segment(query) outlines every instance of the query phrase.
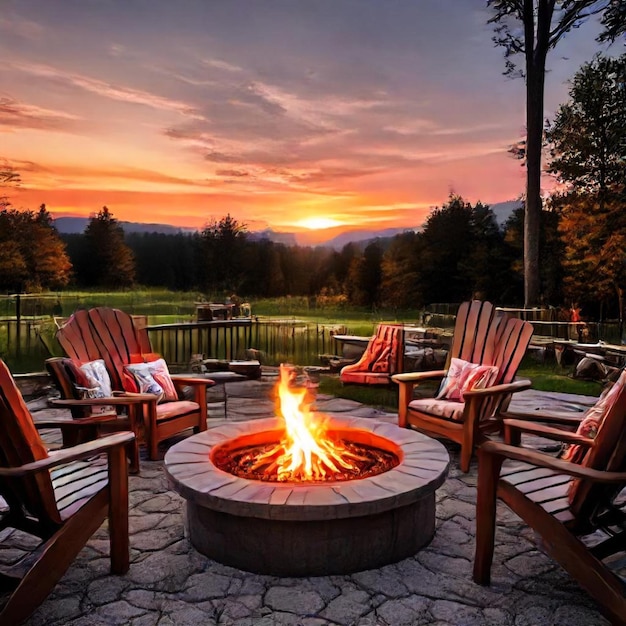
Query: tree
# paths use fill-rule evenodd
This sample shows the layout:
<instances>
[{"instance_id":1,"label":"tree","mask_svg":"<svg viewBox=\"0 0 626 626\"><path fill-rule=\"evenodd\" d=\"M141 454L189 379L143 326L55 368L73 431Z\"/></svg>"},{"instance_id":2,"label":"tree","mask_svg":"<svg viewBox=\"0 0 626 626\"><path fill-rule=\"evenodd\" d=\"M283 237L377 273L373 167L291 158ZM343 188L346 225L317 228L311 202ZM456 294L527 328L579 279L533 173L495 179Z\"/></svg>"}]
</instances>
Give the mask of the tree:
<instances>
[{"instance_id":1,"label":"tree","mask_svg":"<svg viewBox=\"0 0 626 626\"><path fill-rule=\"evenodd\" d=\"M423 296L427 302L459 302L471 298L478 293L485 298L501 299L501 287L497 286L501 274L508 270L508 262L503 254L504 247L502 234L499 229L492 211L480 203L474 207L459 196L451 195L447 203L440 208L435 208L427 218L422 235L422 249L419 263Z\"/></svg>"},{"instance_id":2,"label":"tree","mask_svg":"<svg viewBox=\"0 0 626 626\"><path fill-rule=\"evenodd\" d=\"M68 285L72 266L63 243L46 208L43 204L37 213L6 208L0 211L0 286L17 291L37 291L41 289L59 288Z\"/></svg>"},{"instance_id":3,"label":"tree","mask_svg":"<svg viewBox=\"0 0 626 626\"><path fill-rule=\"evenodd\" d=\"M214 290L224 290L237 293L244 278L244 273L242 263L242 257L247 237L247 226L228 214L218 221L212 220L206 225L201 234L203 245L203 260L205 272L204 283L206 288Z\"/></svg>"},{"instance_id":4,"label":"tree","mask_svg":"<svg viewBox=\"0 0 626 626\"><path fill-rule=\"evenodd\" d=\"M12 165L5 161L0 164L0 188L17 187L21 182L20 176L19 174ZM11 204L8 197L3 191L0 195L0 210L8 208Z\"/></svg>"},{"instance_id":5,"label":"tree","mask_svg":"<svg viewBox=\"0 0 626 626\"><path fill-rule=\"evenodd\" d=\"M604 197L612 185L624 185L626 181L626 53L617 59L598 55L592 62L583 65L573 78L569 93L570 101L560 106L552 123L547 126L546 139L551 151L549 169L562 182L570 184L580 191L598 192Z\"/></svg>"},{"instance_id":6,"label":"tree","mask_svg":"<svg viewBox=\"0 0 626 626\"><path fill-rule=\"evenodd\" d=\"M564 246L563 265L565 272L564 286L568 297L589 308L599 302L610 307L616 302L619 319L623 318L623 293L626 286L626 220L623 215L626 202L626 54L618 58L598 56L591 62L583 65L573 78L570 91L570 101L559 108L552 124L548 125L546 138L551 148L550 170L571 187L572 192L553 197L552 204L557 207L561 215L560 236Z\"/></svg>"},{"instance_id":7,"label":"tree","mask_svg":"<svg viewBox=\"0 0 626 626\"><path fill-rule=\"evenodd\" d=\"M555 304L563 302L563 243L559 234L560 208L551 205L541 213L540 243L540 290L545 303ZM504 226L504 239L506 247L505 254L509 257L508 266L509 270L504 278L508 286L505 292L505 300L509 302L523 302L523 249L524 211L521 207L511 215Z\"/></svg>"},{"instance_id":8,"label":"tree","mask_svg":"<svg viewBox=\"0 0 626 626\"><path fill-rule=\"evenodd\" d=\"M349 269L347 291L350 299L353 304L370 306L379 304L382 273L382 264L383 252L378 242L375 241L368 244L365 248L362 255L353 257Z\"/></svg>"},{"instance_id":9,"label":"tree","mask_svg":"<svg viewBox=\"0 0 626 626\"><path fill-rule=\"evenodd\" d=\"M83 270L84 274L83 280L89 285L111 288L130 287L135 281L135 261L131 250L125 243L123 229L105 205L96 215L92 215L85 231L85 239L88 245L89 253L89 262Z\"/></svg>"},{"instance_id":10,"label":"tree","mask_svg":"<svg viewBox=\"0 0 626 626\"><path fill-rule=\"evenodd\" d=\"M539 238L542 206L541 193L541 171L544 106L544 91L547 55L570 30L577 28L591 16L601 14L605 29L599 39L612 41L626 30L626 23L620 20L626 9L626 0L487 0L487 6L492 9L493 15L489 22L495 24L494 44L505 48L506 67L505 74L524 76L526 83L526 134L525 157L527 170L524 231L524 293L526 306L538 304L540 296L539 261ZM511 57L520 54L524 55L524 69L519 71Z\"/></svg>"},{"instance_id":11,"label":"tree","mask_svg":"<svg viewBox=\"0 0 626 626\"><path fill-rule=\"evenodd\" d=\"M423 246L423 238L421 233L405 232L394 237L382 260L381 294L384 302L391 306L401 308L421 308L426 304L422 295L421 274L421 257Z\"/></svg>"},{"instance_id":12,"label":"tree","mask_svg":"<svg viewBox=\"0 0 626 626\"><path fill-rule=\"evenodd\" d=\"M617 314L622 320L624 290L626 286L626 213L624 209L626 202L626 194L613 194L600 200L599 194L583 193L575 191L567 195L554 199L561 207L561 219L559 229L564 245L564 254L563 263L566 274L564 284L567 296L587 309L597 303L608 305L617 301Z\"/></svg>"}]
</instances>

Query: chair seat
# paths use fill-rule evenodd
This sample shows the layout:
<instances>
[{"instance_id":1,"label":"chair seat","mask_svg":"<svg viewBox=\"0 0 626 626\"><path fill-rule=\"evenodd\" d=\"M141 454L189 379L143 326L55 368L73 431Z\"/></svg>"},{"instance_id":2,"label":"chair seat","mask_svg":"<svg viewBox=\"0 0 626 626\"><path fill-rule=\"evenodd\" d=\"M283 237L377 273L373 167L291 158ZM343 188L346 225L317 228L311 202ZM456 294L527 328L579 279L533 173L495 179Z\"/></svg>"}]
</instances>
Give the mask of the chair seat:
<instances>
[{"instance_id":1,"label":"chair seat","mask_svg":"<svg viewBox=\"0 0 626 626\"><path fill-rule=\"evenodd\" d=\"M378 384L381 385L388 385L391 381L389 373L373 372L366 372L362 371L354 372L346 372L344 368L341 373L341 380L345 383L350 383L374 385Z\"/></svg>"},{"instance_id":2,"label":"chair seat","mask_svg":"<svg viewBox=\"0 0 626 626\"><path fill-rule=\"evenodd\" d=\"M157 422L161 422L170 419L193 413L198 412L200 407L196 402L185 400L178 400L180 401L165 402L157 405L156 410Z\"/></svg>"},{"instance_id":3,"label":"chair seat","mask_svg":"<svg viewBox=\"0 0 626 626\"><path fill-rule=\"evenodd\" d=\"M55 497L61 518L67 520L108 483L108 467L106 454L95 457L74 461L54 468L50 473ZM50 457L54 456L56 451L50 451Z\"/></svg>"},{"instance_id":4,"label":"chair seat","mask_svg":"<svg viewBox=\"0 0 626 626\"><path fill-rule=\"evenodd\" d=\"M568 495L568 490L571 483L571 477L553 470L522 462L508 460L503 463L501 473L501 480L512 486L530 500L540 506L563 524L574 521L574 516L571 511Z\"/></svg>"},{"instance_id":5,"label":"chair seat","mask_svg":"<svg viewBox=\"0 0 626 626\"><path fill-rule=\"evenodd\" d=\"M408 405L408 409L418 411L419 413L458 422L463 421L463 414L465 405L461 402L448 400L440 400L433 398L423 398L410 401Z\"/></svg>"}]
</instances>

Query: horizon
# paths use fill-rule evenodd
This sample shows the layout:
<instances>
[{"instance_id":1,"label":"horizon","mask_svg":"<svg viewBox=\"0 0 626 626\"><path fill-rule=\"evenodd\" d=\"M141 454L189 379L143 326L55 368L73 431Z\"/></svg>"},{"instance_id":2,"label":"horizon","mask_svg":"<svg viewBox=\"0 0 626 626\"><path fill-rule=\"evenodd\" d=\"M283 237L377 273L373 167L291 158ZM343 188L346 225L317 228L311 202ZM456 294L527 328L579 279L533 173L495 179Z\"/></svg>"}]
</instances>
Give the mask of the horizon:
<instances>
[{"instance_id":1,"label":"horizon","mask_svg":"<svg viewBox=\"0 0 626 626\"><path fill-rule=\"evenodd\" d=\"M448 1L426 0L418 5L374 0L346 0L300 4L279 0L269 4L238 0L223 4L185 0L175 5L156 0L146 9L117 2L85 3L75 0L8 0L0 22L0 47L7 61L0 69L4 89L0 97L0 130L3 134L4 158L21 175L22 185L7 192L14 207L35 210L44 203L53 217L88 217L107 205L116 220L197 228L229 214L252 230L301 233L306 240L328 239L331 232L416 227L453 192L473 203L495 204L519 198L525 187L525 170L507 151L523 134L525 114L525 82L504 77L504 51L493 46L487 8ZM595 42L597 22L571 32L549 58L546 86L546 118L567 98L567 80L598 51L607 50Z\"/></svg>"}]
</instances>

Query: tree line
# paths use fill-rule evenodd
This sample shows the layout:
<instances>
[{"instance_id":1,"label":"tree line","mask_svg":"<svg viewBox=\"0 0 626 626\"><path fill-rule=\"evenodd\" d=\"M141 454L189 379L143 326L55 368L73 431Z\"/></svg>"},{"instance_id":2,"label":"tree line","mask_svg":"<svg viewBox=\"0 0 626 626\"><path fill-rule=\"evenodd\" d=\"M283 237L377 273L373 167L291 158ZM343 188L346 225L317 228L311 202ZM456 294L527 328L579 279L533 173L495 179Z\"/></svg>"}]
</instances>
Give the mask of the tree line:
<instances>
[{"instance_id":1,"label":"tree line","mask_svg":"<svg viewBox=\"0 0 626 626\"><path fill-rule=\"evenodd\" d=\"M136 285L164 287L175 290L196 290L221 299L235 293L248 298L293 295L314 297L365 306L420 308L435 302L457 302L477 296L515 307L524 303L524 209L517 210L501 229L488 205L470 203L454 194L444 204L433 209L423 226L388 239L376 239L364 244L349 243L339 250L291 246L253 237L244 224L229 215L209 222L202 231L191 234L125 233L107 206L92 216L83 235L60 235L44 205L37 212L12 209L6 197L0 202L0 289L8 291L59 289L69 286L117 289ZM540 252L539 283L542 304L571 306L574 302L590 317L622 316L626 271L626 55L615 58L599 56L581 68L570 83L569 101L561 106L544 133L544 147L550 172L559 180L561 191L552 195L543 207L537 244ZM5 186L17 183L18 175L6 166L0 173Z\"/></svg>"}]
</instances>

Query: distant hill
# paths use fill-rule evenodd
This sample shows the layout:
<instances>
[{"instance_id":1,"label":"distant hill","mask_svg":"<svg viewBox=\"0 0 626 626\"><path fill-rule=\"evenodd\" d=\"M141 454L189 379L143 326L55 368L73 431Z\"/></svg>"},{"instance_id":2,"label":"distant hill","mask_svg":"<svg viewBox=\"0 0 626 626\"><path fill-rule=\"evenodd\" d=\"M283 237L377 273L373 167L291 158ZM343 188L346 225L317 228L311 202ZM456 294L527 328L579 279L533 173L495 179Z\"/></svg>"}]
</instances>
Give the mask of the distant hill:
<instances>
[{"instance_id":1,"label":"distant hill","mask_svg":"<svg viewBox=\"0 0 626 626\"><path fill-rule=\"evenodd\" d=\"M148 224L132 222L119 221L119 225L124 229L125 233L148 233L171 234L177 234L183 232L192 232L197 229L180 227L164 224ZM62 217L54 219L54 224L58 231L63 234L82 234L89 222L89 218L73 217Z\"/></svg>"},{"instance_id":2,"label":"distant hill","mask_svg":"<svg viewBox=\"0 0 626 626\"><path fill-rule=\"evenodd\" d=\"M495 215L497 223L502 228L506 222L515 210L522 207L522 201L518 199L519 200L512 200L489 205Z\"/></svg>"},{"instance_id":3,"label":"distant hill","mask_svg":"<svg viewBox=\"0 0 626 626\"><path fill-rule=\"evenodd\" d=\"M251 231L248 236L249 239L253 241L268 240L276 243L280 243L289 246L299 245L295 234L293 233L276 232L269 228L261 231Z\"/></svg>"},{"instance_id":4,"label":"distant hill","mask_svg":"<svg viewBox=\"0 0 626 626\"><path fill-rule=\"evenodd\" d=\"M412 228L403 227L383 229L378 231L361 229L348 231L336 234L338 229L328 229L328 233L323 233L328 239L320 241L320 231L308 233L277 232L269 228L261 231L251 231L248 236L252 240L266 240L290 246L322 246L340 250L348 243L359 243L364 247L369 242L375 239L388 239L398 234L412 230L419 231L421 227ZM152 223L150 224L120 221L119 223L126 233L151 233L168 234L189 233L197 231L197 229L172 226L173 225ZM58 231L63 234L78 234L83 233L90 218L74 217L61 217L53 220ZM502 227L515 210L523 205L520 200L511 200L490 205L499 226Z\"/></svg>"},{"instance_id":5,"label":"distant hill","mask_svg":"<svg viewBox=\"0 0 626 626\"><path fill-rule=\"evenodd\" d=\"M323 245L339 250L343 248L346 244L351 243L369 242L375 239L381 239L390 238L398 234L412 230L420 230L418 229L412 229L405 227L400 228L389 228L378 231L366 230L361 230L347 231L326 241Z\"/></svg>"}]
</instances>

